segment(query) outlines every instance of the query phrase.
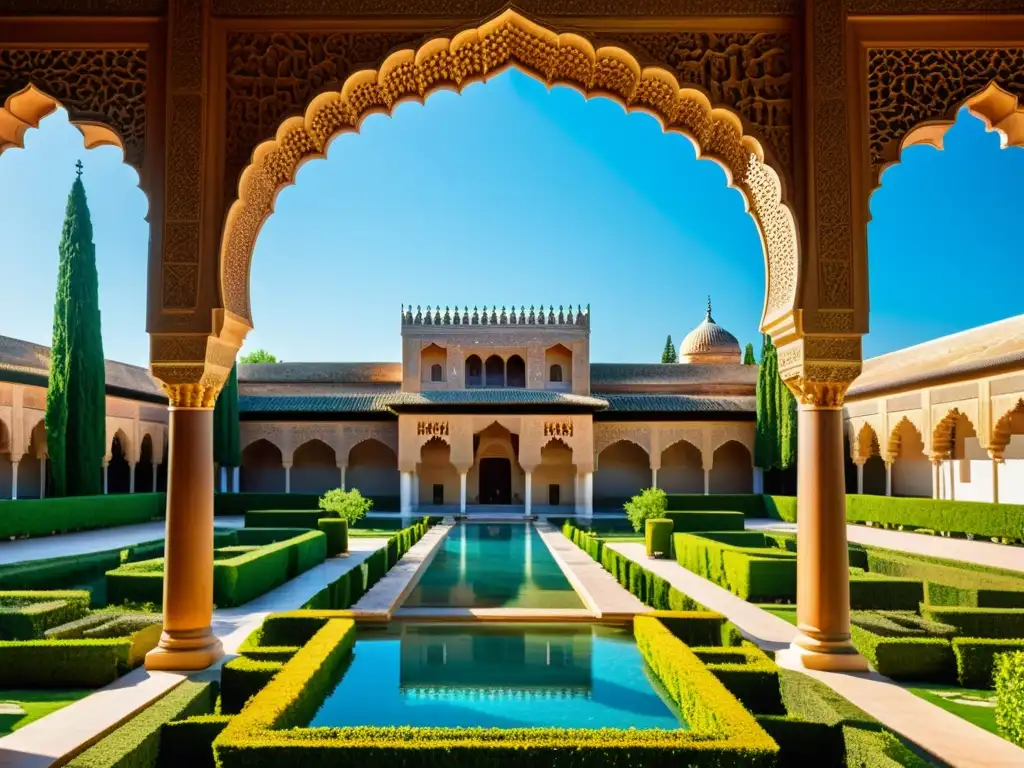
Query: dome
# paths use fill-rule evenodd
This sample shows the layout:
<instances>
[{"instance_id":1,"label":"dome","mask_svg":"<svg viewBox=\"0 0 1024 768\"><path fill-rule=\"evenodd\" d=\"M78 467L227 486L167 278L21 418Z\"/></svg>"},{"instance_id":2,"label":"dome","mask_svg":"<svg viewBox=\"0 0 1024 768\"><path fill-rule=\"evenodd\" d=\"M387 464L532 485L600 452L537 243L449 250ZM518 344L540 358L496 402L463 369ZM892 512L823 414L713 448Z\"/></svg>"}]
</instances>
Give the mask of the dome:
<instances>
[{"instance_id":1,"label":"dome","mask_svg":"<svg viewBox=\"0 0 1024 768\"><path fill-rule=\"evenodd\" d=\"M711 310L711 302L709 296L706 316L703 322L686 336L679 348L679 359L681 363L700 364L708 363L717 364L741 364L741 349L737 338L713 321Z\"/></svg>"}]
</instances>

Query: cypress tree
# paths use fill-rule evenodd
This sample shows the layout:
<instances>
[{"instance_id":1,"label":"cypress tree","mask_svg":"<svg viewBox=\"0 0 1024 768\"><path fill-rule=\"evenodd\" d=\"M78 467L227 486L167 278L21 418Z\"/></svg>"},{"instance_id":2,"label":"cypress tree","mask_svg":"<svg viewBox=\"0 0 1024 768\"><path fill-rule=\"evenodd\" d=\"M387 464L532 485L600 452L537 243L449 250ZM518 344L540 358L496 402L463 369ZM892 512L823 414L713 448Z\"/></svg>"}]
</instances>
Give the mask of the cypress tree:
<instances>
[{"instance_id":1,"label":"cypress tree","mask_svg":"<svg viewBox=\"0 0 1024 768\"><path fill-rule=\"evenodd\" d=\"M98 278L91 220L82 178L82 163L76 162L76 176L69 194L59 249L59 264L45 422L54 496L92 495L102 492L101 470L106 448L105 410L105 377L98 292Z\"/></svg>"},{"instance_id":2,"label":"cypress tree","mask_svg":"<svg viewBox=\"0 0 1024 768\"><path fill-rule=\"evenodd\" d=\"M232 367L228 380L217 398L214 413L214 461L222 467L236 467L240 465L239 413L238 398L237 364Z\"/></svg>"},{"instance_id":3,"label":"cypress tree","mask_svg":"<svg viewBox=\"0 0 1024 768\"><path fill-rule=\"evenodd\" d=\"M784 470L796 465L797 417L796 399L777 373L778 404L777 411L779 422L779 466ZM776 358L776 371L777 369L777 356Z\"/></svg>"},{"instance_id":4,"label":"cypress tree","mask_svg":"<svg viewBox=\"0 0 1024 768\"><path fill-rule=\"evenodd\" d=\"M670 334L667 338L661 359L661 363L677 363L678 359L675 347L673 343Z\"/></svg>"},{"instance_id":5,"label":"cypress tree","mask_svg":"<svg viewBox=\"0 0 1024 768\"><path fill-rule=\"evenodd\" d=\"M749 343L745 346L745 351L743 361L743 365L756 365L757 363L754 352L753 344Z\"/></svg>"},{"instance_id":6,"label":"cypress tree","mask_svg":"<svg viewBox=\"0 0 1024 768\"><path fill-rule=\"evenodd\" d=\"M774 347L768 335L764 335L758 379L756 389L756 406L755 465L767 470L778 466L779 450L778 396L776 392L778 377Z\"/></svg>"}]
</instances>

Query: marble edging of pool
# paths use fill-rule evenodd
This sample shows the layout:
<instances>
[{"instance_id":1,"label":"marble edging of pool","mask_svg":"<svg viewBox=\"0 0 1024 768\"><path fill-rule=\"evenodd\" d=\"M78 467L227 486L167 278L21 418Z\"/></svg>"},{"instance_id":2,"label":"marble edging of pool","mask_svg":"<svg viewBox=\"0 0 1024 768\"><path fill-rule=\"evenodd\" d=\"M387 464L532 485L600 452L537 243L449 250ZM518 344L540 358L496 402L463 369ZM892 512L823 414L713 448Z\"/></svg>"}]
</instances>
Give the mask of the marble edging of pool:
<instances>
[{"instance_id":1,"label":"marble edging of pool","mask_svg":"<svg viewBox=\"0 0 1024 768\"><path fill-rule=\"evenodd\" d=\"M548 538L552 536L562 536L561 532L545 520L529 522L547 548L552 557L588 611L597 619L601 618L602 613L597 602L574 571L569 563L565 561L561 554Z\"/></svg>"},{"instance_id":2,"label":"marble edging of pool","mask_svg":"<svg viewBox=\"0 0 1024 768\"><path fill-rule=\"evenodd\" d=\"M447 538L455 527L455 523L443 522L432 527L417 544L413 546L391 570L352 607L352 611L358 616L391 619L395 610L400 607L415 588ZM418 566L409 574L408 568L416 557L420 558ZM406 568L402 568L404 560ZM380 604L386 602L386 607Z\"/></svg>"}]
</instances>

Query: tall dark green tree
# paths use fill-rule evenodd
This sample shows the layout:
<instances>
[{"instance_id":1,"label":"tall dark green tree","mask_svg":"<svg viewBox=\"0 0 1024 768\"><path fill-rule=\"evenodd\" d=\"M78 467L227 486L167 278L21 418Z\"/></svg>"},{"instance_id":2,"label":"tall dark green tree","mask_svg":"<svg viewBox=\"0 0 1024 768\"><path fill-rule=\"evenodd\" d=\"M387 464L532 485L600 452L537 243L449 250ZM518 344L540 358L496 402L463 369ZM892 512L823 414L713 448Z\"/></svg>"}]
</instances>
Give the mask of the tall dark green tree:
<instances>
[{"instance_id":1,"label":"tall dark green tree","mask_svg":"<svg viewBox=\"0 0 1024 768\"><path fill-rule=\"evenodd\" d=\"M102 463L106 450L105 407L105 377L98 290L98 278L91 220L82 178L82 163L76 163L76 175L68 199L59 250L59 269L55 304L46 414L47 446L54 496L92 495L102 492Z\"/></svg>"},{"instance_id":2,"label":"tall dark green tree","mask_svg":"<svg viewBox=\"0 0 1024 768\"><path fill-rule=\"evenodd\" d=\"M678 359L676 350L671 338L671 334L667 338L661 359L661 363L677 363Z\"/></svg>"},{"instance_id":3,"label":"tall dark green tree","mask_svg":"<svg viewBox=\"0 0 1024 768\"><path fill-rule=\"evenodd\" d=\"M240 466L239 414L237 368L237 364L232 367L229 378L217 398L214 413L214 461L222 468Z\"/></svg>"},{"instance_id":4,"label":"tall dark green tree","mask_svg":"<svg viewBox=\"0 0 1024 768\"><path fill-rule=\"evenodd\" d=\"M753 344L749 343L745 346L745 351L743 361L743 365L756 365L757 363L754 351Z\"/></svg>"},{"instance_id":5,"label":"tall dark green tree","mask_svg":"<svg viewBox=\"0 0 1024 768\"><path fill-rule=\"evenodd\" d=\"M796 466L797 456L797 410L795 397L779 376L776 353L776 361L777 417L779 421L779 468L786 469Z\"/></svg>"},{"instance_id":6,"label":"tall dark green tree","mask_svg":"<svg viewBox=\"0 0 1024 768\"><path fill-rule=\"evenodd\" d=\"M762 344L761 359L756 388L756 423L754 464L766 470L778 467L779 440L778 435L778 397L776 393L776 386L778 379L774 347L769 336L764 334Z\"/></svg>"}]
</instances>

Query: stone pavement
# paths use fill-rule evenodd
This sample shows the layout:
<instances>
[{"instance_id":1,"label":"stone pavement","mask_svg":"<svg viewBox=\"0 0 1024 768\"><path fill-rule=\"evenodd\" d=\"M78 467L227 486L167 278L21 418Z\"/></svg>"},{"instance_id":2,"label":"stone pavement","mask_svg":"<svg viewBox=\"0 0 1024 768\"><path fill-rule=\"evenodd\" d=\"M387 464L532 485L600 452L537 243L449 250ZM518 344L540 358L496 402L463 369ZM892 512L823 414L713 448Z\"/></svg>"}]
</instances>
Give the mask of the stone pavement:
<instances>
[{"instance_id":1,"label":"stone pavement","mask_svg":"<svg viewBox=\"0 0 1024 768\"><path fill-rule=\"evenodd\" d=\"M60 534L52 536L0 542L0 564L5 564L63 556L84 554L119 548L165 538L165 524L161 521L152 522L88 531ZM215 519L215 528L220 529L240 528L244 526L244 515L221 516Z\"/></svg>"},{"instance_id":2,"label":"stone pavement","mask_svg":"<svg viewBox=\"0 0 1024 768\"><path fill-rule=\"evenodd\" d=\"M985 541L971 541L964 539L951 539L938 536L880 529L861 525L847 525L847 537L850 542L925 555L1024 572L1024 547L1004 545ZM770 530L796 533L797 524L772 520L746 520L747 530Z\"/></svg>"},{"instance_id":3,"label":"stone pavement","mask_svg":"<svg viewBox=\"0 0 1024 768\"><path fill-rule=\"evenodd\" d=\"M143 668L138 668L91 695L0 739L0 768L41 768L70 759L185 679L187 675L165 672L149 672ZM222 641L227 658L236 653L239 645L263 620L269 613L296 609L334 580L361 563L373 552L386 544L386 538L351 538L349 557L332 558L270 592L240 607L214 611L213 630ZM197 678L216 673L217 666L194 674Z\"/></svg>"},{"instance_id":4,"label":"stone pavement","mask_svg":"<svg viewBox=\"0 0 1024 768\"><path fill-rule=\"evenodd\" d=\"M1024 765L1024 750L916 696L893 681L878 674L848 674L800 670L822 681L857 706L927 752L955 768L1018 768ZM648 560L643 544L610 542L609 546L669 581L674 586L708 608L727 616L745 636L767 650L775 650L788 646L797 634L796 628L783 620L737 597L726 590L694 574L672 560Z\"/></svg>"},{"instance_id":5,"label":"stone pavement","mask_svg":"<svg viewBox=\"0 0 1024 768\"><path fill-rule=\"evenodd\" d=\"M391 569L353 605L351 610L358 615L379 620L388 620L393 612L414 589L422 574L433 559L455 525L447 518L445 521L430 528L417 543L413 545Z\"/></svg>"}]
</instances>

